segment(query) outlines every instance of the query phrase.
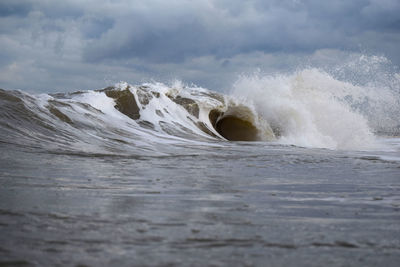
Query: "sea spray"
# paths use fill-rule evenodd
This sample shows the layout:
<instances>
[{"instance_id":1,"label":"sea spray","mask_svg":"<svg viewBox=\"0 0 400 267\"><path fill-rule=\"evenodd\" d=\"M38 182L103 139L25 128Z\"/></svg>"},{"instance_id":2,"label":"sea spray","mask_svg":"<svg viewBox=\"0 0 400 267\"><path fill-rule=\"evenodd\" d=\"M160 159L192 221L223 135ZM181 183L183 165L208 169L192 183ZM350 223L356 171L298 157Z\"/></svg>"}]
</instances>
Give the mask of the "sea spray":
<instances>
[{"instance_id":1,"label":"sea spray","mask_svg":"<svg viewBox=\"0 0 400 267\"><path fill-rule=\"evenodd\" d=\"M376 139L373 133L374 130L369 123L367 114L363 114L361 105L357 104L369 98L373 99L374 94L371 89L334 79L330 74L318 69L313 68L301 70L289 75L263 75L259 73L240 77L233 86L232 95L244 99L255 106L257 113L270 123L271 127L278 130L280 137L278 142L309 147L318 147L334 149L372 149L377 147Z\"/></svg>"}]
</instances>

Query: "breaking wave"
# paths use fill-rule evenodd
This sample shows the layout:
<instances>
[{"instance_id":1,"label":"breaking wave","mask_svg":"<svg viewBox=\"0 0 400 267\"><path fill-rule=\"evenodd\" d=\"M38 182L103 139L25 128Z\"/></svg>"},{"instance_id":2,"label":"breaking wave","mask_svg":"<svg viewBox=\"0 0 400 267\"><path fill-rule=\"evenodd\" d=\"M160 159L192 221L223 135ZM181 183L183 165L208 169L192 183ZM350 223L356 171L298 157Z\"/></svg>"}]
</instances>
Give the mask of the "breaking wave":
<instances>
[{"instance_id":1,"label":"breaking wave","mask_svg":"<svg viewBox=\"0 0 400 267\"><path fill-rule=\"evenodd\" d=\"M304 70L288 75L264 76L257 74L240 78L235 84L232 93L236 98L251 104L254 108L255 112L268 122L281 143L292 144L308 147L320 147L334 149L373 149L379 147L376 137L380 135L395 136L399 134L400 100L399 93L388 87L366 85L366 86L355 85L349 82L339 81L326 72L313 68Z\"/></svg>"},{"instance_id":2,"label":"breaking wave","mask_svg":"<svg viewBox=\"0 0 400 267\"><path fill-rule=\"evenodd\" d=\"M92 153L121 153L134 150L138 153L145 154L150 151L163 151L162 147L169 144L176 146L183 142L209 143L216 144L222 141L264 141L301 146L335 149L354 149L361 150L378 148L377 135L399 135L399 96L392 90L355 85L335 79L329 74L318 69L307 69L288 75L264 75L258 74L241 77L234 85L232 91L225 95L202 88L185 86L179 81L169 85L158 83L147 83L135 86L122 82L110 87L99 90L69 93L31 95L21 91L12 91L0 90L1 113L0 118L0 142L41 148L53 151L76 151Z\"/></svg>"}]
</instances>

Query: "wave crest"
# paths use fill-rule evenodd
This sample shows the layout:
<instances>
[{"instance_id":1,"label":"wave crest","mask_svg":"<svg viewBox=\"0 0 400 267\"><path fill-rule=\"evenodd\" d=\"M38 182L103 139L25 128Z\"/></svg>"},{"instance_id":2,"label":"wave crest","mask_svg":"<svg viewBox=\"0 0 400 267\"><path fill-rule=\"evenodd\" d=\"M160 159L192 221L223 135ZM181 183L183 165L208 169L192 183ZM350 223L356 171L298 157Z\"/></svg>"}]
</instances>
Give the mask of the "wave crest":
<instances>
[{"instance_id":1,"label":"wave crest","mask_svg":"<svg viewBox=\"0 0 400 267\"><path fill-rule=\"evenodd\" d=\"M230 95L225 95L202 88L185 86L178 82L170 86L160 83L148 83L137 86L133 86L123 82L100 90L69 93L33 95L18 91L0 91L1 111L0 124L1 142L11 142L54 149L116 152L129 151L134 147L140 151L161 151L159 144L176 144L176 142L214 142L220 140L243 141L274 141L284 144L335 149L371 149L377 146L375 133L398 134L398 131L388 132L396 121L393 117L384 119L389 115L379 105L388 106L390 101L397 103L398 98L383 90L379 93L369 88L337 80L327 73L317 69L307 69L288 75L264 75L256 74L242 77L236 82ZM381 125L377 121L386 121L385 128Z\"/></svg>"}]
</instances>

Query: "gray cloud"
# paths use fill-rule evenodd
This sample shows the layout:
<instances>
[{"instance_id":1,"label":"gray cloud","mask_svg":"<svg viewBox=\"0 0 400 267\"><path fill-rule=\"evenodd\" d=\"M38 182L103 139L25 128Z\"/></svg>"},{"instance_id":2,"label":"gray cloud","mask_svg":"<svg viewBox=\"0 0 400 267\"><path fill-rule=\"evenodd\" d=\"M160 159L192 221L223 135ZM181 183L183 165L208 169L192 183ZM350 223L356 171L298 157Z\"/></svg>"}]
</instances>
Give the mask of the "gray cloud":
<instances>
[{"instance_id":1,"label":"gray cloud","mask_svg":"<svg viewBox=\"0 0 400 267\"><path fill-rule=\"evenodd\" d=\"M4 0L0 2L0 15L1 17L14 16L26 16L32 8L32 4L28 1L20 0L22 1L8 0Z\"/></svg>"},{"instance_id":2,"label":"gray cloud","mask_svg":"<svg viewBox=\"0 0 400 267\"><path fill-rule=\"evenodd\" d=\"M110 1L71 1L24 0L18 1L2 0L0 6L0 87L40 91L66 90L98 88L120 80L136 83L153 78L163 80L178 78L214 89L227 88L238 74L260 68L268 71L293 69L307 58L322 54L334 57L342 53L353 54L367 53L387 56L395 65L400 65L400 2L396 0L340 0L330 1L308 0L245 0L190 1L186 0Z\"/></svg>"},{"instance_id":3,"label":"gray cloud","mask_svg":"<svg viewBox=\"0 0 400 267\"><path fill-rule=\"evenodd\" d=\"M261 51L266 53L284 51L288 52L309 51L326 48L337 48L351 50L357 50L363 34L367 31L376 30L377 36L384 37L383 33L393 31L398 34L400 29L395 27L399 22L400 5L395 1L387 1L379 2L362 0L354 1L312 1L228 1L213 1L214 4L194 5L190 2L182 1L171 2L169 9L162 5L154 7L151 0L147 7L139 12L135 10L120 17L114 27L99 39L88 45L84 52L84 59L90 61L98 61L123 57L146 58L150 60L162 62L169 61L181 61L191 57L213 55L219 58L229 57L242 53ZM368 45L364 40L363 44Z\"/></svg>"}]
</instances>

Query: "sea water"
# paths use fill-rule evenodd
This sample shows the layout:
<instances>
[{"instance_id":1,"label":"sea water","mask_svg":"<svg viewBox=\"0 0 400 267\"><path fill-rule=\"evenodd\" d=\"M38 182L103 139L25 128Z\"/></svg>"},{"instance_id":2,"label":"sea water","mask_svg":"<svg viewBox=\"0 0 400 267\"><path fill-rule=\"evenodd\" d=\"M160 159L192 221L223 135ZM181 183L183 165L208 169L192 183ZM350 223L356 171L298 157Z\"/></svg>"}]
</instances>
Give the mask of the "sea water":
<instances>
[{"instance_id":1,"label":"sea water","mask_svg":"<svg viewBox=\"0 0 400 267\"><path fill-rule=\"evenodd\" d=\"M223 94L177 82L171 84L151 83L136 85L122 83L100 90L53 94L31 94L21 91L0 90L0 265L9 266L105 266L356 266L397 266L400 261L400 171L399 96L396 87L359 84L341 80L321 70L311 68L289 74L269 75L256 74L239 78L230 91Z\"/></svg>"}]
</instances>

